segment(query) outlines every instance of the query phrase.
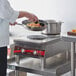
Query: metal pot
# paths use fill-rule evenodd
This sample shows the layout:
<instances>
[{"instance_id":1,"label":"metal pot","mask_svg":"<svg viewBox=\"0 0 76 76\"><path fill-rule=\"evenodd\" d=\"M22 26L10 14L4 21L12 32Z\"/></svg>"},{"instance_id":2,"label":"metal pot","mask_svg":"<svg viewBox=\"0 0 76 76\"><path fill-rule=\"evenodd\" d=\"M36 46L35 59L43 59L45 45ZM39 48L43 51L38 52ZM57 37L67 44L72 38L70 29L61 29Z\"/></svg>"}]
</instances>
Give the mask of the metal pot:
<instances>
[{"instance_id":1,"label":"metal pot","mask_svg":"<svg viewBox=\"0 0 76 76\"><path fill-rule=\"evenodd\" d=\"M54 20L46 20L46 21L48 24L46 28L47 29L43 31L44 34L55 35L53 34L57 35L55 34L60 34L61 30L61 26L62 22L57 22Z\"/></svg>"}]
</instances>

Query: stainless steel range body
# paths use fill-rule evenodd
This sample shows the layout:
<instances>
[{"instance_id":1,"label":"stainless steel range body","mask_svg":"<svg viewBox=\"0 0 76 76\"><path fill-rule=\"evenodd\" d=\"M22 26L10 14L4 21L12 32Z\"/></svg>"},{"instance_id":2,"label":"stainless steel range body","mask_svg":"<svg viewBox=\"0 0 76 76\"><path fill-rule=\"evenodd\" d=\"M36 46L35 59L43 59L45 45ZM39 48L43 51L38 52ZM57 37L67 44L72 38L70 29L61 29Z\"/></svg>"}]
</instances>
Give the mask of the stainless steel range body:
<instances>
[{"instance_id":1,"label":"stainless steel range body","mask_svg":"<svg viewBox=\"0 0 76 76\"><path fill-rule=\"evenodd\" d=\"M36 39L38 40L34 39L27 39L29 38L25 39L24 38L22 39L18 39L14 40L15 44L14 54L19 55L23 55L33 57L40 58L41 57L45 57L46 53L47 51L48 53L47 47L50 43L51 44L58 42L60 39L58 36L53 38L52 37L48 37L44 39L40 40Z\"/></svg>"},{"instance_id":2,"label":"stainless steel range body","mask_svg":"<svg viewBox=\"0 0 76 76\"><path fill-rule=\"evenodd\" d=\"M24 37L23 37L19 39L15 39L14 41L15 45L14 54L17 55L23 55L27 57L29 57L40 58L41 60L41 68L43 69L46 63L46 58L50 56L46 53L48 52L49 53L48 49L47 51L47 46L54 43L58 42L60 39L60 37L56 36L58 37L51 38L53 37L48 37L44 39L39 40L26 38L25 40ZM50 54L51 54L51 53L50 52ZM18 59L17 58L17 60L18 60Z\"/></svg>"},{"instance_id":3,"label":"stainless steel range body","mask_svg":"<svg viewBox=\"0 0 76 76\"><path fill-rule=\"evenodd\" d=\"M14 40L14 43L15 43L15 49L14 49L14 53L16 55L16 61L18 65L20 63L19 57L20 55L26 56L26 57L40 58L41 59L41 70L44 70L46 64L46 59L47 57L50 57L51 52L49 55L47 53L49 53L49 51L47 50L47 47L48 45L56 43L56 42L60 41L60 37L59 36L52 37L52 36L43 36L43 37L45 37L45 38L42 38L42 36L40 35L39 36L41 36L39 39L31 39L27 37L26 39L23 36L22 38L19 38ZM18 73L18 71L16 71L16 76L18 76L19 73ZM36 36L35 34L34 36ZM37 36L38 36L38 35ZM41 39L40 38L41 38Z\"/></svg>"}]
</instances>

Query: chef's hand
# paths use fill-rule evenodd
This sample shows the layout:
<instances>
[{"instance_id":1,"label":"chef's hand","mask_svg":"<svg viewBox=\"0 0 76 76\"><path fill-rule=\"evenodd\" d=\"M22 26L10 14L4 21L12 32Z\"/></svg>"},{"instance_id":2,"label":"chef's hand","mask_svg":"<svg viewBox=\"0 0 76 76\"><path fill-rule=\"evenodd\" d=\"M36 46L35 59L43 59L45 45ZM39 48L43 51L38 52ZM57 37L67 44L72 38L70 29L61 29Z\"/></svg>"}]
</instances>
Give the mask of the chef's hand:
<instances>
[{"instance_id":1,"label":"chef's hand","mask_svg":"<svg viewBox=\"0 0 76 76\"><path fill-rule=\"evenodd\" d=\"M30 20L28 21L37 22L38 20L37 16L33 15L35 14L29 14L28 19Z\"/></svg>"},{"instance_id":2,"label":"chef's hand","mask_svg":"<svg viewBox=\"0 0 76 76\"><path fill-rule=\"evenodd\" d=\"M8 23L12 26L13 26L17 24L17 22L13 22L15 23Z\"/></svg>"},{"instance_id":3,"label":"chef's hand","mask_svg":"<svg viewBox=\"0 0 76 76\"><path fill-rule=\"evenodd\" d=\"M20 18L24 17L28 18L29 21L36 22L38 21L38 17L35 15L31 13L24 11L19 11L19 15L18 18Z\"/></svg>"}]
</instances>

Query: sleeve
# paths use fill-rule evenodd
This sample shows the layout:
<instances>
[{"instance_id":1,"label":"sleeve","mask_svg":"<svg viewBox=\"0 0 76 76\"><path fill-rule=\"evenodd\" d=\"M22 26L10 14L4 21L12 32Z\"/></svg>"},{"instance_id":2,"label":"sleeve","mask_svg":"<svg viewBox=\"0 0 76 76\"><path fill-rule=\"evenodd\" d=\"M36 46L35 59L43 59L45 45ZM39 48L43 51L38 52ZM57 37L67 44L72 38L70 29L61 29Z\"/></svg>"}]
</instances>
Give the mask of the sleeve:
<instances>
[{"instance_id":1,"label":"sleeve","mask_svg":"<svg viewBox=\"0 0 76 76\"><path fill-rule=\"evenodd\" d=\"M6 4L6 8L5 6L6 10L6 18L7 18L9 22L14 23L18 17L19 15L19 11L16 11L11 7L9 2L7 0Z\"/></svg>"},{"instance_id":2,"label":"sleeve","mask_svg":"<svg viewBox=\"0 0 76 76\"><path fill-rule=\"evenodd\" d=\"M11 18L10 16L9 21L10 23L14 23L18 17L19 16L19 12L14 10L13 10L11 14Z\"/></svg>"}]
</instances>

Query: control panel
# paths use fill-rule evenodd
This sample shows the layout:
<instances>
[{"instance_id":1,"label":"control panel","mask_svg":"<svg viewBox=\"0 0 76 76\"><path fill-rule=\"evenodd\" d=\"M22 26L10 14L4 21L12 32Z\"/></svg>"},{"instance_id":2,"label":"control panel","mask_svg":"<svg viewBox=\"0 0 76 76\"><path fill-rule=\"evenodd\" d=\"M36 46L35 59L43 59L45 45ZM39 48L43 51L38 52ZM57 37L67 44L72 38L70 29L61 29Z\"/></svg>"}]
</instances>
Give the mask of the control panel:
<instances>
[{"instance_id":1,"label":"control panel","mask_svg":"<svg viewBox=\"0 0 76 76\"><path fill-rule=\"evenodd\" d=\"M24 48L19 46L15 46L14 53L15 54L20 54L27 55L40 56L44 56L45 54L45 50L43 50L31 49Z\"/></svg>"}]
</instances>

